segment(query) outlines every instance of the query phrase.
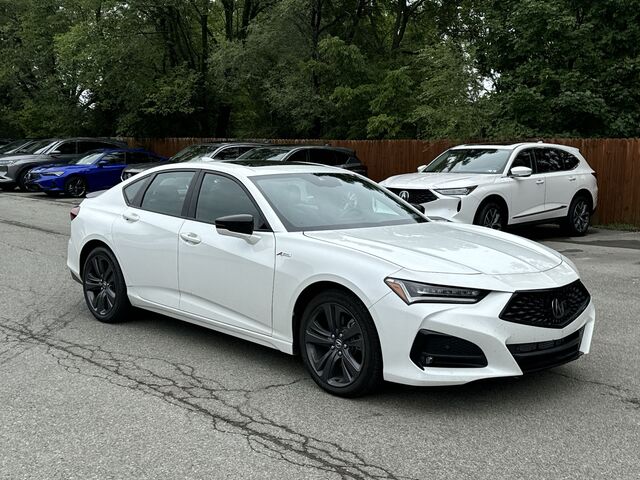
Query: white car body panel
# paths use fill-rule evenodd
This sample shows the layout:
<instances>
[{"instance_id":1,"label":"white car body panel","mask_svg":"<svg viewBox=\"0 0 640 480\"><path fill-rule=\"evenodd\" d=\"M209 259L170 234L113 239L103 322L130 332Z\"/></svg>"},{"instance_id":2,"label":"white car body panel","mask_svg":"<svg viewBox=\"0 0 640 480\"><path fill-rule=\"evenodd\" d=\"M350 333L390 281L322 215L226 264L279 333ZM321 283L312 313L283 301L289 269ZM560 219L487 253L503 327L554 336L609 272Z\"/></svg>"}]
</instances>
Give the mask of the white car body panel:
<instances>
[{"instance_id":1,"label":"white car body panel","mask_svg":"<svg viewBox=\"0 0 640 480\"><path fill-rule=\"evenodd\" d=\"M217 330L289 353L294 353L293 322L295 304L305 288L327 281L350 290L370 312L380 338L384 362L383 373L386 380L414 385L436 385L459 384L483 378L522 374L505 344L522 343L560 339L584 327L580 351L588 353L596 314L592 303L578 318L562 329L542 328L502 321L498 315L514 291L552 288L566 285L580 278L572 263L554 250L513 235L472 226L432 222L404 226L299 232L289 232L249 177L276 173L323 172L350 174L338 168L297 165L253 168L235 165L201 163L188 167L233 175L255 199L271 228L272 232L254 232L250 239L220 234L212 224L158 214L127 206L121 190L128 184L159 171L178 169L170 165L157 167L118 185L98 197L83 200L78 217L72 221L67 264L73 275L81 277L80 255L87 242L100 241L113 251L122 269L132 305ZM421 328L461 337L477 344L486 355L490 365L483 368L419 368L408 358L411 345ZM478 304L422 303L407 305L383 282L389 276L427 283L491 290ZM122 215L134 210L140 219L130 224ZM200 241L194 244L182 240L181 234L195 234Z\"/></svg>"}]
</instances>

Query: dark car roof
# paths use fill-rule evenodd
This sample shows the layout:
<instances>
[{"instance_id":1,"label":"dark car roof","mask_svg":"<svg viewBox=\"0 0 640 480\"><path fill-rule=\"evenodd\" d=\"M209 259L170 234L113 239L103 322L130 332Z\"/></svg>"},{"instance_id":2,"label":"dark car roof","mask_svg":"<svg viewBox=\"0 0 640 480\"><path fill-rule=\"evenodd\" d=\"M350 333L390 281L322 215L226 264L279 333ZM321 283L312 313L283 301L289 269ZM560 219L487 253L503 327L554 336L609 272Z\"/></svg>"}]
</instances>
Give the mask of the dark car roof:
<instances>
[{"instance_id":1,"label":"dark car roof","mask_svg":"<svg viewBox=\"0 0 640 480\"><path fill-rule=\"evenodd\" d=\"M306 149L318 149L340 151L345 153L354 154L355 152L353 149L342 147L327 145L301 144L270 144L264 146L267 148L279 148L287 150Z\"/></svg>"}]
</instances>

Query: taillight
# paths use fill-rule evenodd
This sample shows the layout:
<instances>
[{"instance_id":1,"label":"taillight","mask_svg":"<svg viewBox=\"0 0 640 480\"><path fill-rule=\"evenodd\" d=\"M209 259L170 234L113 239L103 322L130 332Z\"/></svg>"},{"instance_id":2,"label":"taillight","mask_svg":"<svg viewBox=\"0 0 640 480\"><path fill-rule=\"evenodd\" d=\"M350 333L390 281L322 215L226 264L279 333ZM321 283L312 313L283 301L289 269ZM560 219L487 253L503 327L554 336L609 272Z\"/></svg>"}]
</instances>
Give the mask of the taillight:
<instances>
[{"instance_id":1,"label":"taillight","mask_svg":"<svg viewBox=\"0 0 640 480\"><path fill-rule=\"evenodd\" d=\"M80 206L78 205L76 206L74 206L70 211L70 218L72 222L78 215L80 210Z\"/></svg>"},{"instance_id":2,"label":"taillight","mask_svg":"<svg viewBox=\"0 0 640 480\"><path fill-rule=\"evenodd\" d=\"M590 173L596 178L597 181L597 172L594 171Z\"/></svg>"}]
</instances>

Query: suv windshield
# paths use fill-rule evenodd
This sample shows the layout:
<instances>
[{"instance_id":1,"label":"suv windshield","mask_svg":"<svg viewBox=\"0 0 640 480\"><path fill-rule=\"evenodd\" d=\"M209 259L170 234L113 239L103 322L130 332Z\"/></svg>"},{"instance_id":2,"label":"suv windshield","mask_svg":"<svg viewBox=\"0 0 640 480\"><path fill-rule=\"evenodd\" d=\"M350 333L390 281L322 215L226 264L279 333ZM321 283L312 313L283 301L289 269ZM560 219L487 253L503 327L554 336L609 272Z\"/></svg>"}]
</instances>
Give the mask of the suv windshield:
<instances>
[{"instance_id":1,"label":"suv windshield","mask_svg":"<svg viewBox=\"0 0 640 480\"><path fill-rule=\"evenodd\" d=\"M281 174L258 176L251 178L275 211L288 231L306 231L360 228L423 223L426 219L382 190L374 183L346 173L303 173L301 174Z\"/></svg>"},{"instance_id":2,"label":"suv windshield","mask_svg":"<svg viewBox=\"0 0 640 480\"><path fill-rule=\"evenodd\" d=\"M217 145L197 144L185 148L179 152L169 159L169 163L181 163L183 162L194 161L214 151L217 147Z\"/></svg>"},{"instance_id":3,"label":"suv windshield","mask_svg":"<svg viewBox=\"0 0 640 480\"><path fill-rule=\"evenodd\" d=\"M486 174L499 174L503 172L512 150L504 149L453 149L445 152L431 162L422 173L463 173Z\"/></svg>"},{"instance_id":4,"label":"suv windshield","mask_svg":"<svg viewBox=\"0 0 640 480\"><path fill-rule=\"evenodd\" d=\"M286 148L268 147L264 147L262 148L256 148L249 151L240 156L237 160L258 160L279 161L283 159L290 150Z\"/></svg>"},{"instance_id":5,"label":"suv windshield","mask_svg":"<svg viewBox=\"0 0 640 480\"><path fill-rule=\"evenodd\" d=\"M26 145L13 153L28 154L37 154L41 153L47 147L51 145L54 141L48 139L44 140L35 141Z\"/></svg>"}]
</instances>

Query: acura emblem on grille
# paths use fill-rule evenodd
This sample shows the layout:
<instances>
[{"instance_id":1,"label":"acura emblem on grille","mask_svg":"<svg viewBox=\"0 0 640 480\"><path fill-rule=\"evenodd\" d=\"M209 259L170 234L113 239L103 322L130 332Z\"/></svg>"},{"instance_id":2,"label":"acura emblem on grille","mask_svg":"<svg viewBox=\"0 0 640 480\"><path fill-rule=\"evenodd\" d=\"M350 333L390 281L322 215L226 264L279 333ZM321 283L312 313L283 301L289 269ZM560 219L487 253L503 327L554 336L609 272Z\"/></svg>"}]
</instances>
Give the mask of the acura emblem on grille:
<instances>
[{"instance_id":1,"label":"acura emblem on grille","mask_svg":"<svg viewBox=\"0 0 640 480\"><path fill-rule=\"evenodd\" d=\"M409 192L405 190L399 192L399 197L404 200L407 201L409 200Z\"/></svg>"},{"instance_id":2,"label":"acura emblem on grille","mask_svg":"<svg viewBox=\"0 0 640 480\"><path fill-rule=\"evenodd\" d=\"M557 298L554 298L551 303L551 309L554 317L557 319L564 317L565 313L565 301L561 301Z\"/></svg>"}]
</instances>

